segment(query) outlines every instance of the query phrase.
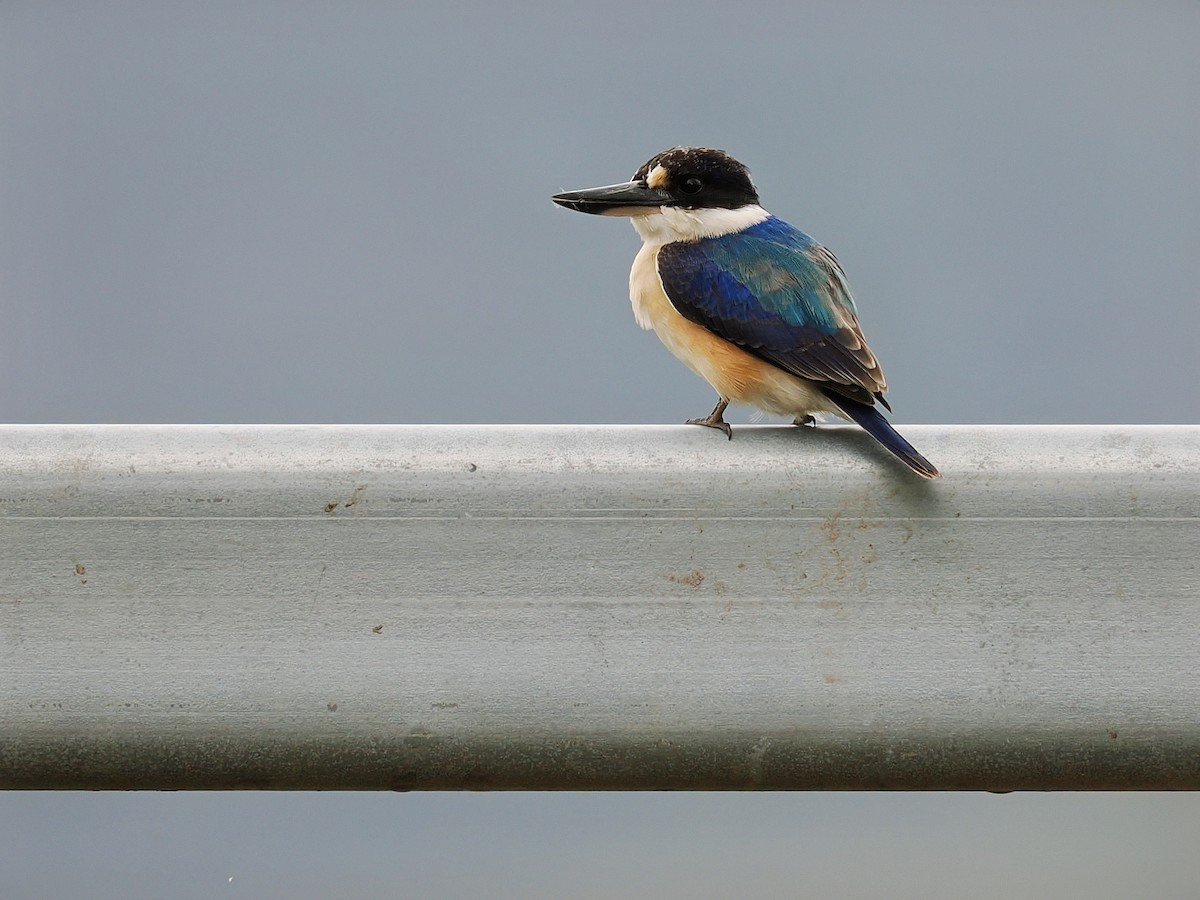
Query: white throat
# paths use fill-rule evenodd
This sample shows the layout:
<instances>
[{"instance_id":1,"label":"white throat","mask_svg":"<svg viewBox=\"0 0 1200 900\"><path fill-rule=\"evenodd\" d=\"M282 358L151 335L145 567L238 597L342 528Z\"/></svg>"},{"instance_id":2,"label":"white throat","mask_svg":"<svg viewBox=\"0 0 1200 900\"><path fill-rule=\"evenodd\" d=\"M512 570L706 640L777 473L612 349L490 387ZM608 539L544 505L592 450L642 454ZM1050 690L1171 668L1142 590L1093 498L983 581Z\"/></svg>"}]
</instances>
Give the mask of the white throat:
<instances>
[{"instance_id":1,"label":"white throat","mask_svg":"<svg viewBox=\"0 0 1200 900\"><path fill-rule=\"evenodd\" d=\"M733 209L718 208L700 209L687 209L676 207L659 207L656 212L636 216L631 219L633 225L645 243L658 245L677 242L686 242L732 234L764 221L770 214L760 206L755 204Z\"/></svg>"}]
</instances>

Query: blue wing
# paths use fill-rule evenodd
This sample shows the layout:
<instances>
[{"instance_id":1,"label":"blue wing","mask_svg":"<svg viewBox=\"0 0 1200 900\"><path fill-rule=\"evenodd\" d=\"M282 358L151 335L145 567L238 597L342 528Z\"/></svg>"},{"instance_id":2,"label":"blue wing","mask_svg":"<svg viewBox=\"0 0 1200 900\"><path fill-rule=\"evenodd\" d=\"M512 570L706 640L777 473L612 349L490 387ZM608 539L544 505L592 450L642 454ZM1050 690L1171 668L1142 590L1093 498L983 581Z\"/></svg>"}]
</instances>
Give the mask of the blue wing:
<instances>
[{"instance_id":1,"label":"blue wing","mask_svg":"<svg viewBox=\"0 0 1200 900\"><path fill-rule=\"evenodd\" d=\"M871 405L887 388L878 363L863 338L845 276L833 255L803 232L772 216L763 222L733 235L664 245L657 256L658 273L670 302L682 315L758 357L796 375L821 383L827 390Z\"/></svg>"}]
</instances>

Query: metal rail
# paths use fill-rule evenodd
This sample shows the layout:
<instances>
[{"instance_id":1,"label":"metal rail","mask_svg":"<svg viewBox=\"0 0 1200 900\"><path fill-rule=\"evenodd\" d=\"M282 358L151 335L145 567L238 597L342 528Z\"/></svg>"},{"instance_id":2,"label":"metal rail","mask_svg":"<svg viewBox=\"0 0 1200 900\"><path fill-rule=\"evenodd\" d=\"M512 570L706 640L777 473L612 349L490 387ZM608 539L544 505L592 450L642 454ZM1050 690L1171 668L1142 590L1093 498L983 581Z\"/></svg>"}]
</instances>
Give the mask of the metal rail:
<instances>
[{"instance_id":1,"label":"metal rail","mask_svg":"<svg viewBox=\"0 0 1200 900\"><path fill-rule=\"evenodd\" d=\"M594 789L599 788L1200 788L1200 427L905 427L903 431L946 475L934 484L914 479L853 428L742 427L730 443L712 430L682 427L0 426L0 788Z\"/></svg>"}]
</instances>

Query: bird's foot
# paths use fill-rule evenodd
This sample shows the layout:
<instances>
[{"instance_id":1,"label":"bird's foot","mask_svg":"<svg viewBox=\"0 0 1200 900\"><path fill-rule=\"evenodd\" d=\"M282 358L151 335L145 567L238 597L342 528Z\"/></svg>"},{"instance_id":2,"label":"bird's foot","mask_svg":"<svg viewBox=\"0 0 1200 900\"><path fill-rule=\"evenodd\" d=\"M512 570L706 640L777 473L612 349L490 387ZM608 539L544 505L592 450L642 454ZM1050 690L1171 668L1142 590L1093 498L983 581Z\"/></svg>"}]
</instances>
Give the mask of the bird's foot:
<instances>
[{"instance_id":1,"label":"bird's foot","mask_svg":"<svg viewBox=\"0 0 1200 900\"><path fill-rule=\"evenodd\" d=\"M688 419L685 424L699 425L719 429L726 435L727 439L732 440L732 430L730 425L724 421L723 414L729 403L723 396L710 415L705 418Z\"/></svg>"},{"instance_id":2,"label":"bird's foot","mask_svg":"<svg viewBox=\"0 0 1200 900\"><path fill-rule=\"evenodd\" d=\"M710 416L706 418L697 418L686 420L685 424L698 425L714 428L722 431L728 439L732 440L732 427L719 416L716 417Z\"/></svg>"},{"instance_id":3,"label":"bird's foot","mask_svg":"<svg viewBox=\"0 0 1200 900\"><path fill-rule=\"evenodd\" d=\"M730 425L724 421L723 414L729 402L726 398L722 397L710 415L705 418L690 419L685 423L720 429L726 435L727 439L732 440L732 430Z\"/></svg>"},{"instance_id":4,"label":"bird's foot","mask_svg":"<svg viewBox=\"0 0 1200 900\"><path fill-rule=\"evenodd\" d=\"M807 426L812 427L816 427L816 420L814 416L810 415L806 415L802 417L797 417L794 419L792 424L799 427Z\"/></svg>"}]
</instances>

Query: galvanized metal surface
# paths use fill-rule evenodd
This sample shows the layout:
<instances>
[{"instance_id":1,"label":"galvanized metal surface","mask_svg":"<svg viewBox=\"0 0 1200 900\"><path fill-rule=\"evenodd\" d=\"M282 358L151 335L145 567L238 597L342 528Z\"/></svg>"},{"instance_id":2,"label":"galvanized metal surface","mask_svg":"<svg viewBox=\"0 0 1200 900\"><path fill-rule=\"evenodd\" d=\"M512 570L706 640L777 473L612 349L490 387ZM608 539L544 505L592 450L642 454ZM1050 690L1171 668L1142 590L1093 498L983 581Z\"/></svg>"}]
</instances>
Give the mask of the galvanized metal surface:
<instances>
[{"instance_id":1,"label":"galvanized metal surface","mask_svg":"<svg viewBox=\"0 0 1200 900\"><path fill-rule=\"evenodd\" d=\"M902 430L946 475L930 485L910 476L852 428L738 428L732 443L706 429L679 427L434 427L0 426L0 788L151 788L1200 788L1200 427L908 427Z\"/></svg>"}]
</instances>

